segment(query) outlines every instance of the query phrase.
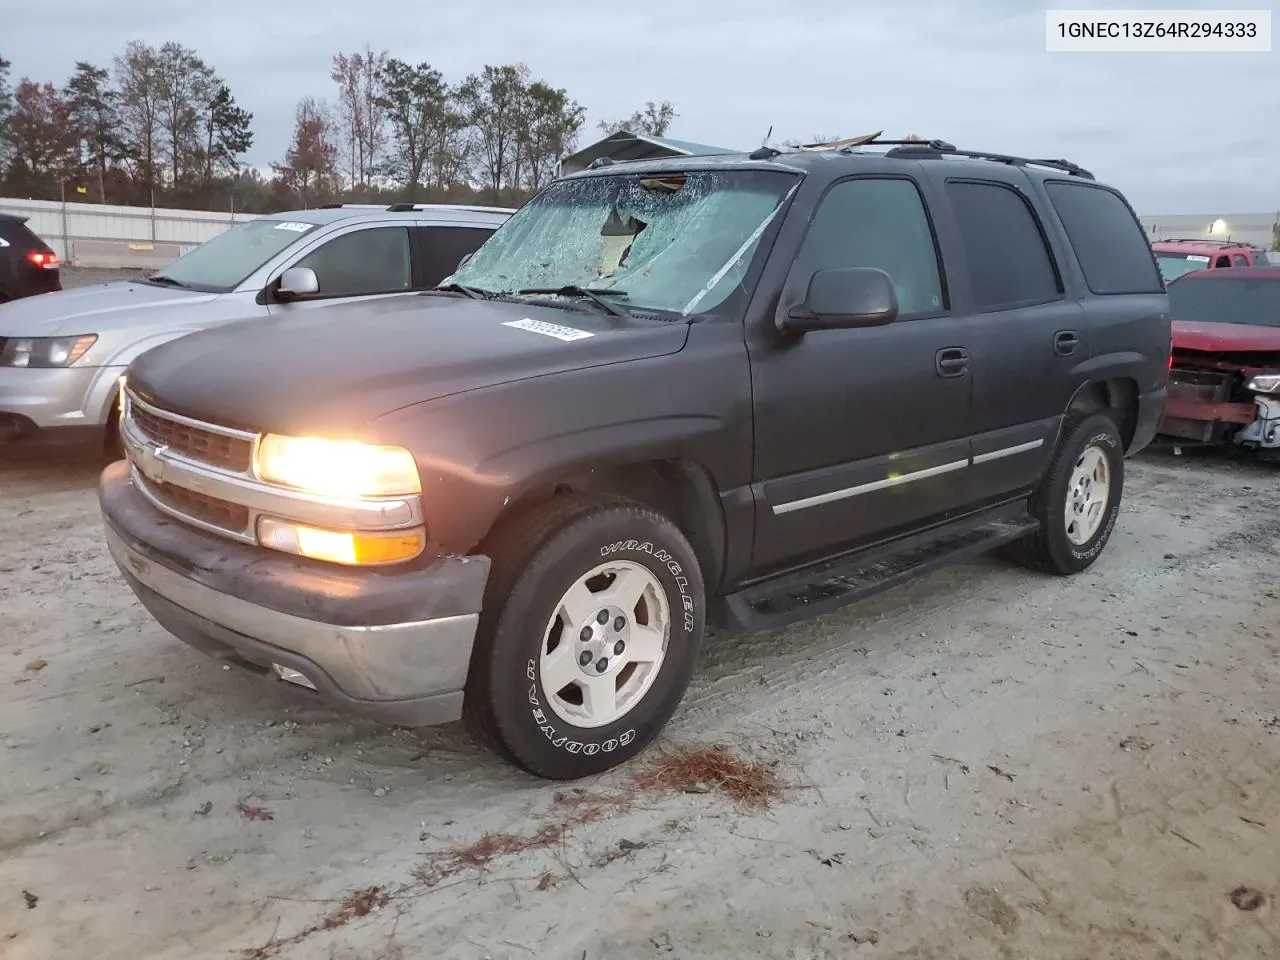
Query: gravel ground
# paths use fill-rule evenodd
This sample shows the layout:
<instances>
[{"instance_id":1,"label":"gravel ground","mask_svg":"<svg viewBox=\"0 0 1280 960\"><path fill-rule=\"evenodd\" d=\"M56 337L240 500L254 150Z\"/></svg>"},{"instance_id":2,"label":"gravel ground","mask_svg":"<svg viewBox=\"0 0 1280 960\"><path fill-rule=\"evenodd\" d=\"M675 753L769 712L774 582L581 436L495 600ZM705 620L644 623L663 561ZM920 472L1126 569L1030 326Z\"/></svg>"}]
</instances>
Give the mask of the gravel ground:
<instances>
[{"instance_id":1,"label":"gravel ground","mask_svg":"<svg viewBox=\"0 0 1280 960\"><path fill-rule=\"evenodd\" d=\"M118 269L92 268L81 268L69 266L64 266L60 272L63 288L68 289L96 284L128 279L143 271L135 269L124 270Z\"/></svg>"},{"instance_id":2,"label":"gravel ground","mask_svg":"<svg viewBox=\"0 0 1280 960\"><path fill-rule=\"evenodd\" d=\"M1125 507L1109 548L1091 571L1070 580L1037 576L990 558L956 567L783 632L712 637L689 695L658 747L599 781L566 786L531 780L476 749L458 727L399 731L338 715L211 662L167 635L141 609L116 573L102 544L90 466L22 465L0 474L4 543L0 554L0 714L0 957L10 960L181 958L565 958L841 958L910 960L1147 960L1275 957L1280 949L1280 700L1280 644L1276 631L1280 523L1275 469L1150 455L1130 462ZM771 769L789 785L767 810L738 806L717 791L634 794L634 775L668 750L719 743Z\"/></svg>"}]
</instances>

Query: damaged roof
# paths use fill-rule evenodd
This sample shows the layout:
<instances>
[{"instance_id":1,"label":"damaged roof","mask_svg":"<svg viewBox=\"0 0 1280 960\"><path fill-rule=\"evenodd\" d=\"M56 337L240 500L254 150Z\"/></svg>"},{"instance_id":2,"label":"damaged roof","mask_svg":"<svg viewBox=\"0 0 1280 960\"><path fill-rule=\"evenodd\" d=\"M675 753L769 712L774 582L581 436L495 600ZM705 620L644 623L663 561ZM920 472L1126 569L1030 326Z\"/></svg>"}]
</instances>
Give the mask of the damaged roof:
<instances>
[{"instance_id":1,"label":"damaged roof","mask_svg":"<svg viewBox=\"0 0 1280 960\"><path fill-rule=\"evenodd\" d=\"M659 159L683 156L709 156L735 154L739 150L670 138L659 137L622 130L608 136L564 158L561 163L561 172L565 175L583 170L600 157L607 157L615 161L630 161L648 159Z\"/></svg>"}]
</instances>

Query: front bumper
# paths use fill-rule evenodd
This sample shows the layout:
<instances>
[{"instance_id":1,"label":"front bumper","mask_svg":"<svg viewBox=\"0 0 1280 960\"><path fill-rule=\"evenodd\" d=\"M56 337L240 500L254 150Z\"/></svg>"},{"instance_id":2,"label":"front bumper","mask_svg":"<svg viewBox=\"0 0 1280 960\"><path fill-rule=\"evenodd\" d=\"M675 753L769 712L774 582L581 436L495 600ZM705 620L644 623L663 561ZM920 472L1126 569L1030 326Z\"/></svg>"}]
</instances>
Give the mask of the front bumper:
<instances>
[{"instance_id":1,"label":"front bumper","mask_svg":"<svg viewBox=\"0 0 1280 960\"><path fill-rule=\"evenodd\" d=\"M1246 447L1265 450L1280 450L1280 396L1249 392L1239 388L1229 375L1213 370L1175 369L1170 383L1170 397L1160 429L1161 434L1174 440L1207 445L1232 443Z\"/></svg>"},{"instance_id":2,"label":"front bumper","mask_svg":"<svg viewBox=\"0 0 1280 960\"><path fill-rule=\"evenodd\" d=\"M481 556L443 558L405 572L356 570L308 561L205 533L166 517L149 504L132 483L127 462L121 461L103 471L99 492L109 551L141 602L168 631L199 650L278 681L281 674L294 679L286 686L315 694L327 702L388 723L421 726L458 720L490 561Z\"/></svg>"},{"instance_id":3,"label":"front bumper","mask_svg":"<svg viewBox=\"0 0 1280 960\"><path fill-rule=\"evenodd\" d=\"M101 443L116 394L116 384L125 367L73 367L52 369L0 367L0 444L11 442L33 445L57 445L82 441Z\"/></svg>"},{"instance_id":4,"label":"front bumper","mask_svg":"<svg viewBox=\"0 0 1280 960\"><path fill-rule=\"evenodd\" d=\"M1280 396L1257 394L1254 398L1256 417L1232 438L1235 442L1244 446L1270 451L1280 449Z\"/></svg>"}]
</instances>

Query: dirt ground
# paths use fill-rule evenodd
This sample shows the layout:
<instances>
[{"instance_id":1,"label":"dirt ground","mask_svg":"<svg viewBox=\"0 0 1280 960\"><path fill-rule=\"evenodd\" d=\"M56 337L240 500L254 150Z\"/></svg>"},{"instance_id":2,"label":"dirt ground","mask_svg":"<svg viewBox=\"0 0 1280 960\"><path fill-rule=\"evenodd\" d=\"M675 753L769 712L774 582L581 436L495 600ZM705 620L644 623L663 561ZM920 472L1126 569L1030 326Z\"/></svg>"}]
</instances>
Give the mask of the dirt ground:
<instances>
[{"instance_id":1,"label":"dirt ground","mask_svg":"<svg viewBox=\"0 0 1280 960\"><path fill-rule=\"evenodd\" d=\"M120 280L129 278L145 271L135 269L127 270L100 268L81 268L69 266L63 266L61 273L63 288L72 288Z\"/></svg>"},{"instance_id":2,"label":"dirt ground","mask_svg":"<svg viewBox=\"0 0 1280 960\"><path fill-rule=\"evenodd\" d=\"M555 786L523 776L473 746L459 727L399 731L339 715L221 666L168 637L133 599L104 550L94 492L94 466L0 463L0 832L0 959L23 960L395 958L621 960L761 957L878 960L1217 960L1280 957L1280 809L1279 470L1213 459L1148 454L1129 462L1125 504L1111 544L1093 569L1071 580L1037 576L987 557L781 632L711 637L690 693L659 744L629 766L592 782ZM637 793L635 778L667 751L719 743L774 772L786 786L767 810L736 804L712 784Z\"/></svg>"},{"instance_id":3,"label":"dirt ground","mask_svg":"<svg viewBox=\"0 0 1280 960\"><path fill-rule=\"evenodd\" d=\"M1280 953L1280 925L1272 898L1280 888L1280 652L1275 626L1280 522L1274 468L1148 455L1130 462L1125 506L1113 540L1095 568L1069 581L1036 576L989 558L953 569L783 632L713 637L688 698L660 745L626 769L574 788L531 780L475 749L458 727L403 732L340 716L221 667L167 636L132 599L102 547L91 466L9 465L0 480L0 684L0 955L7 960L269 957L610 958L692 957L1025 958L1264 958ZM665 750L719 742L747 760L769 762L788 786L768 811L737 806L713 788L597 803L592 797L628 793L635 774ZM495 832L510 837L465 850Z\"/></svg>"}]
</instances>

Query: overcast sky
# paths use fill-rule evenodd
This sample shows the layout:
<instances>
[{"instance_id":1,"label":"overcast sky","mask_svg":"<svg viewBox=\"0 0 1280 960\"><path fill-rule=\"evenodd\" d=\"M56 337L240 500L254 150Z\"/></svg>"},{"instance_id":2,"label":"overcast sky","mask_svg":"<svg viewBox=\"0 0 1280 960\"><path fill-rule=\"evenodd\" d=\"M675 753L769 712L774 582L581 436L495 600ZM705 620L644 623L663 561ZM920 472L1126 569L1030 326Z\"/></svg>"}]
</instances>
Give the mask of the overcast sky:
<instances>
[{"instance_id":1,"label":"overcast sky","mask_svg":"<svg viewBox=\"0 0 1280 960\"><path fill-rule=\"evenodd\" d=\"M598 137L597 120L625 117L647 100L671 100L679 114L670 135L730 147L752 148L772 125L775 140L875 131L943 138L963 147L1072 159L1126 192L1140 213L1241 213L1280 210L1280 54L1064 54L1044 51L1044 6L1023 0L861 0L648 0L641 4L612 4L591 0L480 0L427 3L420 0L227 0L188 4L173 0L67 0L53 7L10 0L0 28L0 54L13 61L14 80L25 75L61 85L77 59L105 65L132 38L158 44L171 39L195 48L226 79L241 104L255 114L252 164L262 166L282 156L290 138L295 102L306 95L335 98L328 72L332 54L371 45L411 62L428 61L454 83L487 64L526 62L534 75L566 89L589 110L581 145ZM1276 0L1229 3L1164 1L1159 8L1265 8ZM1073 9L1140 6L1082 1L1049 5Z\"/></svg>"}]
</instances>

